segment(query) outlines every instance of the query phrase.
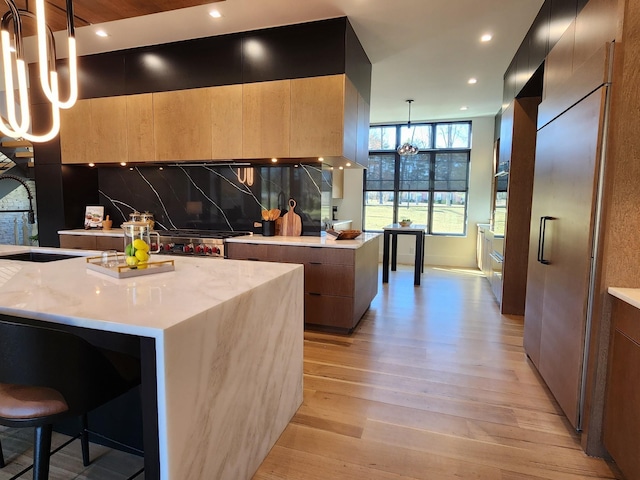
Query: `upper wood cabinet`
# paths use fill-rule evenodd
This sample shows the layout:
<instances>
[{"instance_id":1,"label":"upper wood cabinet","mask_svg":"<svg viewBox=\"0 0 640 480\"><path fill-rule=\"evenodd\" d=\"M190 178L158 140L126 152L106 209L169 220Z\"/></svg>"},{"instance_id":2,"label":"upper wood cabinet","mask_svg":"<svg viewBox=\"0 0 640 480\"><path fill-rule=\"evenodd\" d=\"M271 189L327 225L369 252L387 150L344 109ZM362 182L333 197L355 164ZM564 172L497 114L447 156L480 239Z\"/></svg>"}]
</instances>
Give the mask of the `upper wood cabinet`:
<instances>
[{"instance_id":1,"label":"upper wood cabinet","mask_svg":"<svg viewBox=\"0 0 640 480\"><path fill-rule=\"evenodd\" d=\"M72 109L64 110L61 119L61 131L60 135L62 163L101 163L126 161L128 157L127 150L126 123L126 102L125 97L106 97L94 99L78 101Z\"/></svg>"},{"instance_id":2,"label":"upper wood cabinet","mask_svg":"<svg viewBox=\"0 0 640 480\"><path fill-rule=\"evenodd\" d=\"M127 143L128 161L151 161L155 160L155 144L153 116L153 95L150 93L144 94L126 96L126 127Z\"/></svg>"},{"instance_id":3,"label":"upper wood cabinet","mask_svg":"<svg viewBox=\"0 0 640 480\"><path fill-rule=\"evenodd\" d=\"M358 141L366 117L367 130L366 137L368 139L368 107L364 101L359 106L359 95L356 88L344 74L291 80L291 157L335 156L348 158L353 160L357 159Z\"/></svg>"},{"instance_id":4,"label":"upper wood cabinet","mask_svg":"<svg viewBox=\"0 0 640 480\"><path fill-rule=\"evenodd\" d=\"M367 164L369 153L369 139L370 117L370 104L358 93L358 100L357 129L356 152L355 161L363 166Z\"/></svg>"},{"instance_id":5,"label":"upper wood cabinet","mask_svg":"<svg viewBox=\"0 0 640 480\"><path fill-rule=\"evenodd\" d=\"M211 159L231 159L242 158L243 138L243 89L242 85L231 85L210 88L211 102L211 124L212 152Z\"/></svg>"},{"instance_id":6,"label":"upper wood cabinet","mask_svg":"<svg viewBox=\"0 0 640 480\"><path fill-rule=\"evenodd\" d=\"M312 78L274 81L81 100L71 109L62 112L60 139L63 163L103 163L159 161L196 161L283 158L342 157L364 164L368 153L369 106L344 74Z\"/></svg>"},{"instance_id":7,"label":"upper wood cabinet","mask_svg":"<svg viewBox=\"0 0 640 480\"><path fill-rule=\"evenodd\" d=\"M153 110L156 153L156 160L210 160L212 155L211 116L211 97L209 88L194 89L153 93Z\"/></svg>"},{"instance_id":8,"label":"upper wood cabinet","mask_svg":"<svg viewBox=\"0 0 640 480\"><path fill-rule=\"evenodd\" d=\"M256 158L285 157L290 157L291 95L291 80L286 80L246 84L242 85L243 98L242 103L242 157L246 159Z\"/></svg>"},{"instance_id":9,"label":"upper wood cabinet","mask_svg":"<svg viewBox=\"0 0 640 480\"><path fill-rule=\"evenodd\" d=\"M94 152L92 141L91 116L91 100L80 100L70 109L61 110L60 140L61 146L61 155L62 163L71 164L86 163L90 162Z\"/></svg>"}]
</instances>

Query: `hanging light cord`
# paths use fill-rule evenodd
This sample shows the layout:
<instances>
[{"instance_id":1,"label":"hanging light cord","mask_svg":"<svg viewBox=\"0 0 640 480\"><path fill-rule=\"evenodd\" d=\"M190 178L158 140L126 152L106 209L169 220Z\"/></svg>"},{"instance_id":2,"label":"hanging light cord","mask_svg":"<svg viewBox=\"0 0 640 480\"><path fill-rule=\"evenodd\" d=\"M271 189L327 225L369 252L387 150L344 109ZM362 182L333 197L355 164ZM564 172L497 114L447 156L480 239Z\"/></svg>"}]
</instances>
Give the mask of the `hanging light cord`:
<instances>
[{"instance_id":1,"label":"hanging light cord","mask_svg":"<svg viewBox=\"0 0 640 480\"><path fill-rule=\"evenodd\" d=\"M415 126L413 130L412 129L411 141L403 143L399 148L398 146L397 153L400 155L414 155L418 153L419 149L415 146L413 144L415 132ZM415 100L411 99L406 100L409 106L409 110L407 128L411 128L411 104Z\"/></svg>"}]
</instances>

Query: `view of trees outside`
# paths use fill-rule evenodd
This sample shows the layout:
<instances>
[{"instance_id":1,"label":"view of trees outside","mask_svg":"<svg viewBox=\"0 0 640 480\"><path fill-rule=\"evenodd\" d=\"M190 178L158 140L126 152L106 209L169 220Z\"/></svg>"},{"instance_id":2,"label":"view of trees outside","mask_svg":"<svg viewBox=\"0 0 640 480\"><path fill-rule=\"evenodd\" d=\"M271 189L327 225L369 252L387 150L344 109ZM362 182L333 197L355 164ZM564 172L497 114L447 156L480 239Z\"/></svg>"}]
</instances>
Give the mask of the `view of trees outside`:
<instances>
[{"instance_id":1,"label":"view of trees outside","mask_svg":"<svg viewBox=\"0 0 640 480\"><path fill-rule=\"evenodd\" d=\"M466 216L471 130L469 121L460 123L420 124L409 128L405 126L373 126L370 130L370 153L365 182L365 230L380 230L386 225L409 218L413 223L426 225L428 233L441 234L464 234L466 230ZM395 151L398 145L409 141L421 150L419 154L411 156L400 156Z\"/></svg>"}]
</instances>

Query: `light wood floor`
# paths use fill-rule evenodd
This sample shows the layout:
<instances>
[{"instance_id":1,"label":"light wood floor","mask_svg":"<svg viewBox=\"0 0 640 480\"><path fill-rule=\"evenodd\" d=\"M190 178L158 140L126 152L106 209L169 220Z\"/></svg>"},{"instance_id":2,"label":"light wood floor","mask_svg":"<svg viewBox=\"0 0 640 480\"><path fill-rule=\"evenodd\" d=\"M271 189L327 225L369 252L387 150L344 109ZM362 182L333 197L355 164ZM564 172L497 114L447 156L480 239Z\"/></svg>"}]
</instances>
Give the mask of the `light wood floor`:
<instances>
[{"instance_id":1,"label":"light wood floor","mask_svg":"<svg viewBox=\"0 0 640 480\"><path fill-rule=\"evenodd\" d=\"M500 316L488 283L478 271L426 268L420 287L414 287L412 269L400 266L400 271L391 273L390 283L382 287L354 335L344 336L305 332L305 352L304 403L255 475L254 480L290 479L295 480L453 479L494 480L540 480L613 479L617 477L603 460L587 457L580 448L579 441L522 350L522 318ZM92 454L99 457L87 470L82 467L78 441L52 457L52 479L124 479L138 470L141 459L92 445ZM22 467L30 461L30 436L15 430L0 430L6 458ZM0 473L0 479L6 479L20 469L9 463Z\"/></svg>"}]
</instances>

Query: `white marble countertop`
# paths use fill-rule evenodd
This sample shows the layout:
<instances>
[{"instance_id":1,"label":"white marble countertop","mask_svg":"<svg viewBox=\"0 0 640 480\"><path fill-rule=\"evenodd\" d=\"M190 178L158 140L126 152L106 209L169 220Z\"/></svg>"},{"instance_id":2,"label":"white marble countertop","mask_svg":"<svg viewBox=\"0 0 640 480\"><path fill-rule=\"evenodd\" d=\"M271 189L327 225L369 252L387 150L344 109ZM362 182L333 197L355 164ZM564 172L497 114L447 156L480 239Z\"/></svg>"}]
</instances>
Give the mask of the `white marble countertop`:
<instances>
[{"instance_id":1,"label":"white marble countertop","mask_svg":"<svg viewBox=\"0 0 640 480\"><path fill-rule=\"evenodd\" d=\"M101 236L105 236L124 237L124 230L121 228L113 228L109 230L99 229L82 229L60 230L57 232L58 234L71 235L82 235Z\"/></svg>"},{"instance_id":2,"label":"white marble countertop","mask_svg":"<svg viewBox=\"0 0 640 480\"><path fill-rule=\"evenodd\" d=\"M608 287L608 293L613 296L639 309L640 309L640 288L630 288Z\"/></svg>"},{"instance_id":3,"label":"white marble countertop","mask_svg":"<svg viewBox=\"0 0 640 480\"><path fill-rule=\"evenodd\" d=\"M378 233L363 233L355 239L351 240L337 240L333 237L324 233L320 236L264 236L256 234L249 236L237 237L226 239L225 242L230 243L270 244L275 245L300 246L338 248L355 249L359 248L366 243L375 239L381 235Z\"/></svg>"},{"instance_id":4,"label":"white marble countertop","mask_svg":"<svg viewBox=\"0 0 640 480\"><path fill-rule=\"evenodd\" d=\"M87 269L85 257L43 263L1 259L1 255L32 251L36 252L91 256L98 255L102 252L19 246L0 245L0 313L83 327L158 338L161 332L197 315L210 310L235 297L248 293L253 289L297 268L304 268L299 265L214 259L195 257L171 257L175 262L175 271L124 279L117 279Z\"/></svg>"}]
</instances>

